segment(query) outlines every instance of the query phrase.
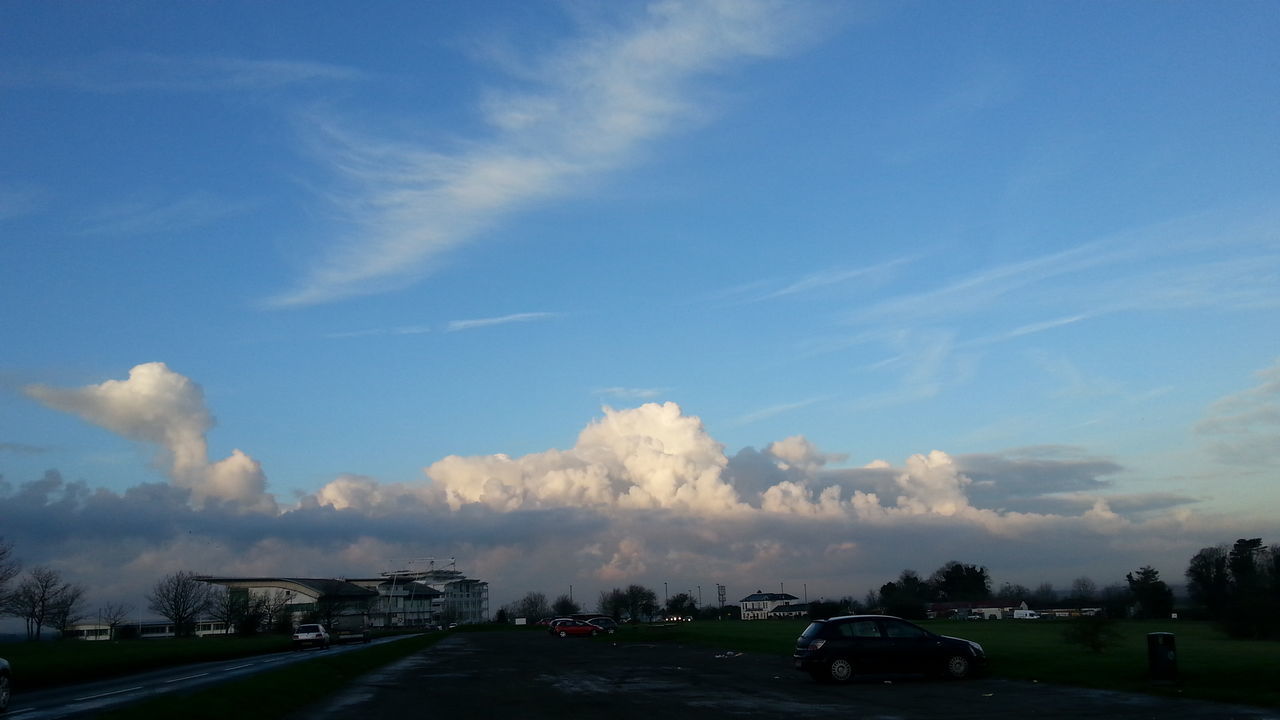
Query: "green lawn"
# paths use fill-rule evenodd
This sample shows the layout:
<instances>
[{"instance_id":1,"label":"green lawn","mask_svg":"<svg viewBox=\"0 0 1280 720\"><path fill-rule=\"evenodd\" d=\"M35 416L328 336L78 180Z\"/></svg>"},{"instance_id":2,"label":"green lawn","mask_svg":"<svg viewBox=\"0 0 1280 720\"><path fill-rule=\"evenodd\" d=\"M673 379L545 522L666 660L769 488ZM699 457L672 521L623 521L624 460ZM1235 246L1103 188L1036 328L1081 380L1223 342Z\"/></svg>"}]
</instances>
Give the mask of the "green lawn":
<instances>
[{"instance_id":1,"label":"green lawn","mask_svg":"<svg viewBox=\"0 0 1280 720\"><path fill-rule=\"evenodd\" d=\"M1231 640L1206 622L1117 621L1120 636L1115 645L1099 655L1066 642L1062 635L1069 621L1001 621L978 622L934 621L920 623L938 633L962 637L982 643L988 655L990 674L1013 679L1187 697L1280 708L1280 690L1274 681L1280 662L1280 643ZM113 718L221 718L233 713L238 720L277 717L298 708L288 699L304 695L319 700L326 688L342 688L349 679L437 642L445 633L434 633L349 653L328 655L205 691L159 698L107 716ZM170 665L278 651L288 645L288 637L263 636L255 638L216 638L106 642L19 643L0 646L0 652L22 671L19 691L70 681L81 681ZM627 626L617 635L595 639L601 641L686 643L721 650L774 654L784 663L806 621L751 622L735 621L703 621L665 626ZM1152 683L1147 676L1146 635L1151 632L1174 632L1177 644L1179 680L1173 685ZM465 631L546 631L541 628L465 627Z\"/></svg>"},{"instance_id":2,"label":"green lawn","mask_svg":"<svg viewBox=\"0 0 1280 720\"><path fill-rule=\"evenodd\" d=\"M391 663L438 642L446 634L438 633L408 636L401 640L343 653L318 653L316 658L254 675L246 679L219 685L189 693L174 693L143 701L99 716L104 720L169 720L176 717L185 720L274 720L300 711L348 686L354 678Z\"/></svg>"},{"instance_id":3,"label":"green lawn","mask_svg":"<svg viewBox=\"0 0 1280 720\"><path fill-rule=\"evenodd\" d=\"M101 641L84 641L72 640L11 643L0 645L0 655L10 661L15 673L15 687L22 691L57 685L79 683L188 663L229 659L281 651L290 649L290 636L268 635L233 637L210 636L201 638Z\"/></svg>"},{"instance_id":4,"label":"green lawn","mask_svg":"<svg viewBox=\"0 0 1280 720\"><path fill-rule=\"evenodd\" d=\"M1280 708L1280 686L1274 681L1280 665L1280 642L1231 640L1208 623L1184 621L1120 621L1115 624L1120 636L1115 645L1099 655L1064 641L1063 632L1070 620L1004 620L975 622L931 621L919 623L934 632L966 638L982 644L988 656L991 675L1014 679L1206 699ZM769 653L788 657L807 621L704 621L667 626L627 628L617 639L632 641L672 641L703 645L717 649ZM1146 636L1150 632L1174 632L1176 639L1179 680L1173 685L1149 681Z\"/></svg>"}]
</instances>

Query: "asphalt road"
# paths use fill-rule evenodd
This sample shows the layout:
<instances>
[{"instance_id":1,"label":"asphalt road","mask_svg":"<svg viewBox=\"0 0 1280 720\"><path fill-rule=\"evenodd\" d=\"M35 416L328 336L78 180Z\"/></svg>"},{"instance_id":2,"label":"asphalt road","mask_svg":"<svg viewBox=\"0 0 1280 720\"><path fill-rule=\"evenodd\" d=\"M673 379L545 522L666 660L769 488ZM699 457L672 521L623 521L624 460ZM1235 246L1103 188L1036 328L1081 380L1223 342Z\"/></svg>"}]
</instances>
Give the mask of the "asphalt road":
<instances>
[{"instance_id":1,"label":"asphalt road","mask_svg":"<svg viewBox=\"0 0 1280 720\"><path fill-rule=\"evenodd\" d=\"M9 711L3 720L51 720L63 718L87 718L111 709L149 697L170 692L183 692L210 685L243 678L250 675L315 657L314 653L349 652L369 645L356 644L352 645L335 645L325 650L315 648L228 660L186 665L119 678L71 686L64 686L24 693L18 677Z\"/></svg>"},{"instance_id":2,"label":"asphalt road","mask_svg":"<svg viewBox=\"0 0 1280 720\"><path fill-rule=\"evenodd\" d=\"M1157 718L1165 720L1244 718L1280 718L1275 711L1186 700L1061 687L988 678L956 682L919 678L867 678L845 686L820 685L790 667L788 658L685 646L614 643L607 638L555 638L539 631L455 633L425 651L365 677L325 704L302 709L289 720L316 720L359 717L448 717L520 719L606 718L610 720L691 720L796 717L885 718Z\"/></svg>"}]
</instances>

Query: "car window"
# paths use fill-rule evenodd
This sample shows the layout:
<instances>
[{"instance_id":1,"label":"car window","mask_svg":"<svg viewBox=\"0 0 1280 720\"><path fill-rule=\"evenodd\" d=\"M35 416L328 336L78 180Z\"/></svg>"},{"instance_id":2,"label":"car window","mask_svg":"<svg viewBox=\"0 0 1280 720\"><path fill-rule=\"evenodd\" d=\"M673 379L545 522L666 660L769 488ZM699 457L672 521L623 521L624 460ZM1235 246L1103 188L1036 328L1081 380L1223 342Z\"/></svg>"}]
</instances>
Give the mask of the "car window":
<instances>
[{"instance_id":1,"label":"car window","mask_svg":"<svg viewBox=\"0 0 1280 720\"><path fill-rule=\"evenodd\" d=\"M880 633L874 621L868 620L862 620L853 622L843 623L840 627L841 636L849 638L876 638L880 637Z\"/></svg>"},{"instance_id":2,"label":"car window","mask_svg":"<svg viewBox=\"0 0 1280 720\"><path fill-rule=\"evenodd\" d=\"M800 637L811 638L818 636L826 625L826 623L818 622L813 622L805 629Z\"/></svg>"},{"instance_id":3,"label":"car window","mask_svg":"<svg viewBox=\"0 0 1280 720\"><path fill-rule=\"evenodd\" d=\"M865 621L859 621L852 623L854 636L859 637L880 637L880 632L874 621L867 620Z\"/></svg>"},{"instance_id":4,"label":"car window","mask_svg":"<svg viewBox=\"0 0 1280 720\"><path fill-rule=\"evenodd\" d=\"M922 637L926 634L924 630L912 624L899 621L885 621L886 636L893 638L918 638Z\"/></svg>"}]
</instances>

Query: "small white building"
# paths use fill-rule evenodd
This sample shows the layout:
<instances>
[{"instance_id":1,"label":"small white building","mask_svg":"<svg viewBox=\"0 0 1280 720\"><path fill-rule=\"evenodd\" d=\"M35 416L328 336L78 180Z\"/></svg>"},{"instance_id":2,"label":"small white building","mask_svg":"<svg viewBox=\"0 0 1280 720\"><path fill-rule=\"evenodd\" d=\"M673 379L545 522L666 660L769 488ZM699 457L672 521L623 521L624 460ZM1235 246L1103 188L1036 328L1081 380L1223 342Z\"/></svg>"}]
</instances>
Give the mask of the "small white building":
<instances>
[{"instance_id":1,"label":"small white building","mask_svg":"<svg viewBox=\"0 0 1280 720\"><path fill-rule=\"evenodd\" d=\"M762 591L758 591L740 600L741 620L762 620L770 618L770 613L781 606L789 605L800 599L795 596L787 593L766 593Z\"/></svg>"}]
</instances>

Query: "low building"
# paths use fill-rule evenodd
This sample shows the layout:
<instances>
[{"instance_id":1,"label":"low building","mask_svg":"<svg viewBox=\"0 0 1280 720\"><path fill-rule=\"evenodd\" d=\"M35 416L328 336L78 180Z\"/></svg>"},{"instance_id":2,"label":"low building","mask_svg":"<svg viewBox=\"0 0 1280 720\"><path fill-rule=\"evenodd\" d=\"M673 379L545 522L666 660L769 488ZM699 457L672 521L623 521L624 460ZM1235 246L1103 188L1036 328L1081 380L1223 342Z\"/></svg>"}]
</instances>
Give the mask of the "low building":
<instances>
[{"instance_id":1,"label":"low building","mask_svg":"<svg viewBox=\"0 0 1280 720\"><path fill-rule=\"evenodd\" d=\"M770 613L780 605L790 605L793 601L800 600L796 596L785 593L766 593L760 590L740 600L741 620L761 620L771 618Z\"/></svg>"},{"instance_id":2,"label":"low building","mask_svg":"<svg viewBox=\"0 0 1280 720\"><path fill-rule=\"evenodd\" d=\"M227 588L230 606L246 608L257 606L267 606L269 615L285 614L294 625L307 621L318 621L334 629L341 627L360 629L368 627L383 598L378 591L341 579L325 578L271 577L242 578L224 577L201 577L202 581Z\"/></svg>"},{"instance_id":3,"label":"low building","mask_svg":"<svg viewBox=\"0 0 1280 720\"><path fill-rule=\"evenodd\" d=\"M242 596L245 607L250 598L267 599L270 605L289 615L294 625L308 619L337 627L345 625L367 628L431 627L454 623L479 623L488 621L488 582L467 577L451 563L446 568L437 568L433 561L426 570L399 570L383 572L376 576L349 578L251 578L205 577L204 582L225 586L231 592Z\"/></svg>"},{"instance_id":4,"label":"low building","mask_svg":"<svg viewBox=\"0 0 1280 720\"><path fill-rule=\"evenodd\" d=\"M101 622L82 622L70 625L62 636L68 639L93 641L129 638L154 639L175 637L174 625L165 619L118 623L114 626ZM198 637L227 634L228 629L224 622L203 620L196 623L192 633Z\"/></svg>"},{"instance_id":5,"label":"low building","mask_svg":"<svg viewBox=\"0 0 1280 720\"><path fill-rule=\"evenodd\" d=\"M1014 604L997 604L987 600L987 603L936 603L928 607L927 616L931 618L946 619L972 619L995 620L1014 617L1014 612L1019 610L1026 611L1028 607L1025 601Z\"/></svg>"},{"instance_id":6,"label":"low building","mask_svg":"<svg viewBox=\"0 0 1280 720\"><path fill-rule=\"evenodd\" d=\"M810 610L810 606L808 603L792 604L784 603L773 608L768 614L768 619L792 619L808 617Z\"/></svg>"}]
</instances>

